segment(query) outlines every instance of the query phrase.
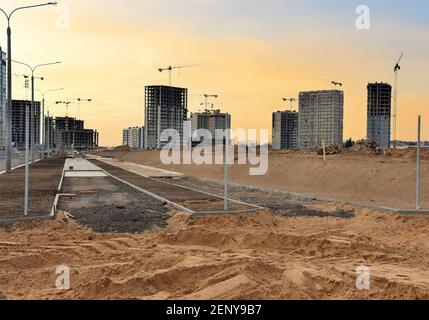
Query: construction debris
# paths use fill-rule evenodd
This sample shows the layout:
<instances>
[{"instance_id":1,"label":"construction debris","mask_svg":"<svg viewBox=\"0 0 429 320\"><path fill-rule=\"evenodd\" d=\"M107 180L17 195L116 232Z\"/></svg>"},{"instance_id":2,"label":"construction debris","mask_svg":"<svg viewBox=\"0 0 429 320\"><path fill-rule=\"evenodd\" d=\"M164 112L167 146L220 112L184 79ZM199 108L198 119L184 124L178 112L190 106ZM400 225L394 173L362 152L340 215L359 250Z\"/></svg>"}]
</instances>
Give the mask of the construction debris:
<instances>
[{"instance_id":1,"label":"construction debris","mask_svg":"<svg viewBox=\"0 0 429 320\"><path fill-rule=\"evenodd\" d=\"M326 146L325 149L326 155L333 155L341 153L343 150L343 146L338 144L331 144L333 145ZM318 155L323 155L324 153L323 148L319 148L317 152Z\"/></svg>"},{"instance_id":2,"label":"construction debris","mask_svg":"<svg viewBox=\"0 0 429 320\"><path fill-rule=\"evenodd\" d=\"M356 142L354 146L350 148L346 149L343 150L347 152L362 154L363 155L378 155L382 154L382 152L379 148L377 143L375 141L362 139Z\"/></svg>"},{"instance_id":3,"label":"construction debris","mask_svg":"<svg viewBox=\"0 0 429 320\"><path fill-rule=\"evenodd\" d=\"M349 148L345 148L341 145L337 144L330 145L325 147L326 155L334 155L344 153L350 153L364 155L379 155L383 153L378 147L377 142L370 140L364 140L364 139L356 142L353 146ZM317 155L323 155L323 148L319 148L317 151Z\"/></svg>"}]
</instances>

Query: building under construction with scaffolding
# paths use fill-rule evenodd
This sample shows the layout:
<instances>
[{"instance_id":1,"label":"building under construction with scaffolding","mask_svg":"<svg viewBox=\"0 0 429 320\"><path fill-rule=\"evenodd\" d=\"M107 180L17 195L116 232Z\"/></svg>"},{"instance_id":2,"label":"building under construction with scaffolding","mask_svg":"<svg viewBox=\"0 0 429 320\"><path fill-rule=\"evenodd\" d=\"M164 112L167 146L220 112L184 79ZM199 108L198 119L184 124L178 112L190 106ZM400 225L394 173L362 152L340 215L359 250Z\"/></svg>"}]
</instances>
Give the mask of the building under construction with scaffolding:
<instances>
[{"instance_id":1,"label":"building under construction with scaffolding","mask_svg":"<svg viewBox=\"0 0 429 320\"><path fill-rule=\"evenodd\" d=\"M146 86L145 91L145 135L144 140L146 149L160 149L168 143L168 141L161 141L161 135L164 131L172 133L174 130L178 132L181 140L183 137L183 124L187 119L187 115L188 111L187 107L188 97L188 89L183 88L159 85L154 86ZM180 144L180 141L173 141L177 144Z\"/></svg>"},{"instance_id":2,"label":"building under construction with scaffolding","mask_svg":"<svg viewBox=\"0 0 429 320\"><path fill-rule=\"evenodd\" d=\"M2 50L0 46L0 152L4 150L5 146L6 132L6 123L7 119L6 114L7 92L7 73L6 54Z\"/></svg>"},{"instance_id":3,"label":"building under construction with scaffolding","mask_svg":"<svg viewBox=\"0 0 429 320\"><path fill-rule=\"evenodd\" d=\"M278 111L273 113L272 118L272 148L275 150L289 149L289 150L298 148L298 113L295 111Z\"/></svg>"},{"instance_id":4,"label":"building under construction with scaffolding","mask_svg":"<svg viewBox=\"0 0 429 320\"><path fill-rule=\"evenodd\" d=\"M55 149L57 150L62 148L66 149L83 150L94 148L98 147L99 141L99 134L96 130L84 128L84 121L69 117L59 117L55 118L49 117L45 117L45 140L50 149Z\"/></svg>"},{"instance_id":5,"label":"building under construction with scaffolding","mask_svg":"<svg viewBox=\"0 0 429 320\"><path fill-rule=\"evenodd\" d=\"M369 83L367 87L368 91L368 100L367 123L367 139L375 141L381 149L385 149L389 147L391 143L391 116L392 86L386 83Z\"/></svg>"},{"instance_id":6,"label":"building under construction with scaffolding","mask_svg":"<svg viewBox=\"0 0 429 320\"><path fill-rule=\"evenodd\" d=\"M202 112L191 113L191 128L193 136L193 145L204 145L223 144L225 141L225 136L224 131L230 129L231 129L231 116L227 113L223 113L219 110L211 110L207 109ZM210 132L210 140L206 139L209 137L204 136L204 132Z\"/></svg>"},{"instance_id":7,"label":"building under construction with scaffolding","mask_svg":"<svg viewBox=\"0 0 429 320\"><path fill-rule=\"evenodd\" d=\"M300 149L313 148L321 148L324 142L325 145L338 144L343 144L344 95L343 91L337 90L321 90L317 91L300 92L299 97L298 143Z\"/></svg>"},{"instance_id":8,"label":"building under construction with scaffolding","mask_svg":"<svg viewBox=\"0 0 429 320\"><path fill-rule=\"evenodd\" d=\"M12 144L19 150L25 149L26 143L26 112L29 111L29 119L30 147L36 148L40 143L40 136L41 110L41 106L40 102L34 101L34 108L31 107L31 101L25 100L12 100Z\"/></svg>"}]
</instances>

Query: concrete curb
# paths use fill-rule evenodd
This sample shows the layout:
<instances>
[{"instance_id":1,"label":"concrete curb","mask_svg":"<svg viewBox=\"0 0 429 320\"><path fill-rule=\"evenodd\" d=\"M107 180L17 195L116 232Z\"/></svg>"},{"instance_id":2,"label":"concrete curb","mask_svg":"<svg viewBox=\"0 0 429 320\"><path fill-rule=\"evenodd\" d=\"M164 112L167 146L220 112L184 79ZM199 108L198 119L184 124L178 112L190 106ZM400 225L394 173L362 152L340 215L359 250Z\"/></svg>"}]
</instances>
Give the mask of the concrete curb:
<instances>
[{"instance_id":1,"label":"concrete curb","mask_svg":"<svg viewBox=\"0 0 429 320\"><path fill-rule=\"evenodd\" d=\"M56 213L57 208L59 200L59 193L57 193L51 210L50 215L44 216L28 217L14 218L0 219L0 226L5 226L12 225L18 222L22 222L41 221L51 220L55 219ZM62 175L59 186L57 190L59 192L61 191L64 175L64 167L63 170ZM14 170L21 167L25 166L25 164L12 169ZM39 159L35 161L33 162L35 163L42 160L43 159Z\"/></svg>"},{"instance_id":2,"label":"concrete curb","mask_svg":"<svg viewBox=\"0 0 429 320\"><path fill-rule=\"evenodd\" d=\"M39 221L43 221L54 220L55 218L55 216L49 216L27 217L18 218L4 219L0 219L0 226L7 226L12 225L19 222L26 222Z\"/></svg>"},{"instance_id":3,"label":"concrete curb","mask_svg":"<svg viewBox=\"0 0 429 320\"><path fill-rule=\"evenodd\" d=\"M284 194L302 201L304 202L309 201L318 201L333 202L339 204L347 204L355 207L367 209L372 209L377 211L390 213L412 215L422 215L429 216L429 210L412 210L392 208L368 204L357 203L335 199L319 196L293 192L282 190L270 188L264 188L256 186L248 185L237 183L229 183L230 186L245 188L249 190L258 190L268 192L274 192ZM191 177L204 182L211 182L216 184L223 185L223 181L210 178L198 177Z\"/></svg>"},{"instance_id":4,"label":"concrete curb","mask_svg":"<svg viewBox=\"0 0 429 320\"><path fill-rule=\"evenodd\" d=\"M22 164L18 166L11 169L13 171L17 169L21 168L25 166L25 164ZM36 163L42 160L43 159L37 159L39 160L35 160L34 162L29 162L30 165L34 163ZM4 174L7 172L5 171L0 171L0 175Z\"/></svg>"}]
</instances>

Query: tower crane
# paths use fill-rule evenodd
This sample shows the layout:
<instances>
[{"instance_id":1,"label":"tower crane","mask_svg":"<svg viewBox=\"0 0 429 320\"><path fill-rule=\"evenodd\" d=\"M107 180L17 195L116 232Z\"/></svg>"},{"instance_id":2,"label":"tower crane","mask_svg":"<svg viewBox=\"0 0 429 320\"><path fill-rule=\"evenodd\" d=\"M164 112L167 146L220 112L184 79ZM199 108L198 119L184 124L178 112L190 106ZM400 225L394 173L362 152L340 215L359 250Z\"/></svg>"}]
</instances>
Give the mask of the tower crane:
<instances>
[{"instance_id":1,"label":"tower crane","mask_svg":"<svg viewBox=\"0 0 429 320\"><path fill-rule=\"evenodd\" d=\"M398 102L398 74L401 69L400 63L403 57L404 53L402 52L397 62L394 67L394 105L392 117L393 123L393 147L396 148L397 132L397 122Z\"/></svg>"},{"instance_id":2,"label":"tower crane","mask_svg":"<svg viewBox=\"0 0 429 320\"><path fill-rule=\"evenodd\" d=\"M205 102L205 109L207 112L208 108L208 99L211 98L217 99L220 96L213 94L204 94Z\"/></svg>"},{"instance_id":3,"label":"tower crane","mask_svg":"<svg viewBox=\"0 0 429 320\"><path fill-rule=\"evenodd\" d=\"M169 66L165 68L158 68L158 71L161 73L165 71L168 71L169 73L169 86L173 85L172 84L172 71L176 69L180 69L193 67L200 66L198 65L185 65L181 66Z\"/></svg>"},{"instance_id":4,"label":"tower crane","mask_svg":"<svg viewBox=\"0 0 429 320\"><path fill-rule=\"evenodd\" d=\"M294 98L283 98L283 101L287 102L288 101L290 102L291 110L292 112L293 108L293 103L297 100Z\"/></svg>"}]
</instances>

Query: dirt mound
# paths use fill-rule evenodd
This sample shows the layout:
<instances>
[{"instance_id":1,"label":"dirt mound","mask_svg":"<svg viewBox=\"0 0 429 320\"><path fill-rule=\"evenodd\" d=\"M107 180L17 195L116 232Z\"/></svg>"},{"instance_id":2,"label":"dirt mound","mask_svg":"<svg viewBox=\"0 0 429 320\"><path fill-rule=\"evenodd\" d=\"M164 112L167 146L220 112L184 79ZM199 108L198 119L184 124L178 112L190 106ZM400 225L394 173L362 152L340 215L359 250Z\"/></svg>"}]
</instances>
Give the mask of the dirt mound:
<instances>
[{"instance_id":1,"label":"dirt mound","mask_svg":"<svg viewBox=\"0 0 429 320\"><path fill-rule=\"evenodd\" d=\"M17 224L7 229L0 229L0 298L17 299L427 299L429 292L429 259L427 255L429 226L425 217L405 217L378 213L368 210L356 209L356 216L350 219L307 217L286 217L277 216L268 211L238 216L195 216L179 213L171 217L168 228L143 234L126 234L96 233L79 225L65 214L60 213L55 221ZM367 265L371 271L371 290L356 290L356 266ZM56 268L59 264L70 267L71 290L56 290Z\"/></svg>"},{"instance_id":2,"label":"dirt mound","mask_svg":"<svg viewBox=\"0 0 429 320\"><path fill-rule=\"evenodd\" d=\"M397 149L399 148L390 148L385 150L384 155L390 157L404 159L411 160L416 159L417 155L417 149L415 148ZM420 156L422 160L429 160L429 148L422 148L420 151Z\"/></svg>"},{"instance_id":3,"label":"dirt mound","mask_svg":"<svg viewBox=\"0 0 429 320\"><path fill-rule=\"evenodd\" d=\"M378 148L378 144L374 141L370 140L360 140L355 143L355 145L350 148L347 148L342 151L345 153L350 153L362 155L381 155L382 151Z\"/></svg>"},{"instance_id":4,"label":"dirt mound","mask_svg":"<svg viewBox=\"0 0 429 320\"><path fill-rule=\"evenodd\" d=\"M343 146L341 145L336 144L332 144L325 147L325 151L326 155L333 155L341 153L343 150ZM324 153L324 152L323 148L319 148L317 152L318 155L323 155Z\"/></svg>"}]
</instances>

